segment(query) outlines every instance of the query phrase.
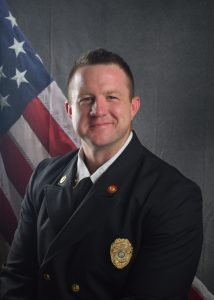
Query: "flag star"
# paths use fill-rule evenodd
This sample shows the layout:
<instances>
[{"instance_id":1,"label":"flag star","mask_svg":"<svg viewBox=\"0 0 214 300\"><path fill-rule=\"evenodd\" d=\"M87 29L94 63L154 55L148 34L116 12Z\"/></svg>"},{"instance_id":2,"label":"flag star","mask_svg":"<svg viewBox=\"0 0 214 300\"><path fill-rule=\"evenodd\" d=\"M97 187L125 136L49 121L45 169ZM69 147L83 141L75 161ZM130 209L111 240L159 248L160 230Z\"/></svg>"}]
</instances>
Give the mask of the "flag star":
<instances>
[{"instance_id":1,"label":"flag star","mask_svg":"<svg viewBox=\"0 0 214 300\"><path fill-rule=\"evenodd\" d=\"M18 42L14 37L14 44L11 46L9 48L14 50L16 55L16 58L19 54L20 53L24 53L26 54L25 50L23 48L24 41L20 42Z\"/></svg>"},{"instance_id":2,"label":"flag star","mask_svg":"<svg viewBox=\"0 0 214 300\"><path fill-rule=\"evenodd\" d=\"M5 74L3 72L3 66L1 66L0 69L0 81L2 78L6 78Z\"/></svg>"},{"instance_id":3,"label":"flag star","mask_svg":"<svg viewBox=\"0 0 214 300\"><path fill-rule=\"evenodd\" d=\"M17 81L17 85L19 89L20 84L25 82L26 83L30 83L26 80L25 75L27 71L28 70L22 71L24 72L19 72L18 68L17 70L16 68L16 74L15 76L10 79L12 79Z\"/></svg>"},{"instance_id":4,"label":"flag star","mask_svg":"<svg viewBox=\"0 0 214 300\"><path fill-rule=\"evenodd\" d=\"M10 105L7 100L9 96L10 95L4 96L3 97L0 93L0 108L1 112L4 108L5 107L10 107Z\"/></svg>"},{"instance_id":5,"label":"flag star","mask_svg":"<svg viewBox=\"0 0 214 300\"><path fill-rule=\"evenodd\" d=\"M11 23L13 29L14 26L18 26L17 22L16 21L15 17L12 17L14 16L10 13L12 12L9 12L9 16L5 18L8 19Z\"/></svg>"}]
</instances>

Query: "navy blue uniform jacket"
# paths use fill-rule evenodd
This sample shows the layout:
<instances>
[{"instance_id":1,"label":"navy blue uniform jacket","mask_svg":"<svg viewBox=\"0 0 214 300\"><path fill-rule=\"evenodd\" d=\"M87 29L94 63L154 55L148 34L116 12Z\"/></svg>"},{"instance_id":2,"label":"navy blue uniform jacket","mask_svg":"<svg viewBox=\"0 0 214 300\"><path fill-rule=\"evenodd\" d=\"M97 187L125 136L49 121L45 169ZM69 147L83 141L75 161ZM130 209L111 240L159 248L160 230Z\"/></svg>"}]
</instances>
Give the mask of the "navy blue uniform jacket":
<instances>
[{"instance_id":1,"label":"navy blue uniform jacket","mask_svg":"<svg viewBox=\"0 0 214 300\"><path fill-rule=\"evenodd\" d=\"M82 300L187 299L187 293L196 271L201 250L202 238L202 224L201 193L196 184L184 177L181 173L158 158L141 145L135 134L125 150L101 177L96 182L82 201L74 213L70 213L72 202L72 183L76 171L77 151L60 157L47 159L41 162L31 178L22 207L20 219L9 256L7 264L3 267L1 278L1 294L2 300L55 300L67 300L78 299Z\"/></svg>"}]
</instances>

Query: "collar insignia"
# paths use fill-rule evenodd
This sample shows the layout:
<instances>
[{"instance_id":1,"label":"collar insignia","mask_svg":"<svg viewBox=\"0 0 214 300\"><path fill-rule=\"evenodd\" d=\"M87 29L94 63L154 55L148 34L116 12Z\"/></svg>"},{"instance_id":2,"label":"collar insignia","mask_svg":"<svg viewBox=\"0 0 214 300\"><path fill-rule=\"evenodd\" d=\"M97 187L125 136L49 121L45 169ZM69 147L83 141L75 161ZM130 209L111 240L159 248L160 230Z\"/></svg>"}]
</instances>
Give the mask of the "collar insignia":
<instances>
[{"instance_id":1,"label":"collar insignia","mask_svg":"<svg viewBox=\"0 0 214 300\"><path fill-rule=\"evenodd\" d=\"M107 191L109 194L113 194L117 192L118 190L118 188L116 184L112 184L108 186Z\"/></svg>"},{"instance_id":2,"label":"collar insignia","mask_svg":"<svg viewBox=\"0 0 214 300\"><path fill-rule=\"evenodd\" d=\"M63 184L61 183L65 182L66 178L67 178L65 174L63 177L62 176L59 182L59 184Z\"/></svg>"}]
</instances>

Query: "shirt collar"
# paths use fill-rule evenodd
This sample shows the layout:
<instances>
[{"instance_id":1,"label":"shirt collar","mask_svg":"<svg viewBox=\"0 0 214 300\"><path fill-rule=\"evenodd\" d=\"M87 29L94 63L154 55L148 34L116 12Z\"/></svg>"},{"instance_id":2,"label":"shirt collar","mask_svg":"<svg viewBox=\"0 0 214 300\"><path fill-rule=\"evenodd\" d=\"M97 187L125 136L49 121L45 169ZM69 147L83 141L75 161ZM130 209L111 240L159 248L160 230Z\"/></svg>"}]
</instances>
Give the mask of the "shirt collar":
<instances>
[{"instance_id":1,"label":"shirt collar","mask_svg":"<svg viewBox=\"0 0 214 300\"><path fill-rule=\"evenodd\" d=\"M76 176L78 181L86 177L90 177L93 183L107 170L110 166L120 155L123 152L130 142L133 136L133 135L132 131L124 144L116 154L106 162L102 165L92 174L90 174L88 169L84 162L83 157L83 151L81 147L79 151L78 153L77 170L77 176Z\"/></svg>"}]
</instances>

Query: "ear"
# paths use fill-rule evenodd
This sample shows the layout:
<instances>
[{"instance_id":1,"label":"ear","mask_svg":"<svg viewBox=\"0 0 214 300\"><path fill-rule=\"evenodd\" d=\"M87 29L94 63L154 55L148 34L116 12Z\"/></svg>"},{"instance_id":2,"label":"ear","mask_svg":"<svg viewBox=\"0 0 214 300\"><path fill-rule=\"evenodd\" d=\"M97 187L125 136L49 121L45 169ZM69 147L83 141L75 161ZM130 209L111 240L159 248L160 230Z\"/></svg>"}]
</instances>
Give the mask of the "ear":
<instances>
[{"instance_id":1,"label":"ear","mask_svg":"<svg viewBox=\"0 0 214 300\"><path fill-rule=\"evenodd\" d=\"M65 109L69 118L71 118L72 114L72 108L70 102L67 100L65 103Z\"/></svg>"},{"instance_id":2,"label":"ear","mask_svg":"<svg viewBox=\"0 0 214 300\"><path fill-rule=\"evenodd\" d=\"M137 112L139 111L140 107L140 97L138 96L136 96L132 98L131 103L131 110L132 120L133 120Z\"/></svg>"}]
</instances>

